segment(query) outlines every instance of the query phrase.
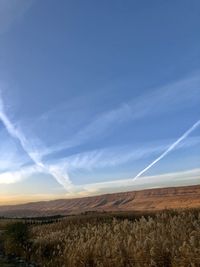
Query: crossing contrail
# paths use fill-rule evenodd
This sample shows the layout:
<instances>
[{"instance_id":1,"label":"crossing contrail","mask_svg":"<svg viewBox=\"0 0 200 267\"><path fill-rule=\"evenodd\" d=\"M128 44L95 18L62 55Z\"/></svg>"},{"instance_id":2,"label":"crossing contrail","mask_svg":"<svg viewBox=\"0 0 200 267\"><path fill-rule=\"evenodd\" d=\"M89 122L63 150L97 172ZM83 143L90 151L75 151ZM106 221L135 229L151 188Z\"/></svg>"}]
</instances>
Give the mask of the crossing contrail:
<instances>
[{"instance_id":1,"label":"crossing contrail","mask_svg":"<svg viewBox=\"0 0 200 267\"><path fill-rule=\"evenodd\" d=\"M0 120L3 124L7 131L10 135L11 136L17 140L18 140L25 153L27 154L37 167L47 173L51 174L57 181L60 184L67 190L71 189L72 184L68 176L68 174L63 174L61 170L57 169L56 167L47 165L42 162L39 153L37 153L33 152L30 148L27 140L23 133L17 128L15 126L11 121L7 115L4 109L3 100L2 102L1 94L0 96Z\"/></svg>"},{"instance_id":2,"label":"crossing contrail","mask_svg":"<svg viewBox=\"0 0 200 267\"><path fill-rule=\"evenodd\" d=\"M162 159L168 154L181 142L186 138L187 138L189 134L195 130L199 125L200 127L200 120L199 120L194 124L193 125L193 126L186 131L180 138L171 145L170 145L168 149L164 152L156 159L150 164L140 172L137 174L133 180L137 179L139 177L149 169Z\"/></svg>"}]
</instances>

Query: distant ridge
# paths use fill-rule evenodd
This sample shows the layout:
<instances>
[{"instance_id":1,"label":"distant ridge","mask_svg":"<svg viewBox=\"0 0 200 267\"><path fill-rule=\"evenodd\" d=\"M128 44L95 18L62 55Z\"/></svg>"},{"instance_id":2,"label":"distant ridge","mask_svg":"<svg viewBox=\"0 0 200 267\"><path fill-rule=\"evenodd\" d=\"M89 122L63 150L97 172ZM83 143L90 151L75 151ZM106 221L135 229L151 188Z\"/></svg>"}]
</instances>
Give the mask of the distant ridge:
<instances>
[{"instance_id":1,"label":"distant ridge","mask_svg":"<svg viewBox=\"0 0 200 267\"><path fill-rule=\"evenodd\" d=\"M165 188L147 189L143 190L108 194L97 196L86 197L73 199L61 199L48 201L44 201L24 204L5 206L0 206L0 216L17 217L30 217L56 215L78 214L87 211L153 211L166 209L187 208L193 208L200 207L200 185L192 185L194 186L171 187Z\"/></svg>"}]
</instances>

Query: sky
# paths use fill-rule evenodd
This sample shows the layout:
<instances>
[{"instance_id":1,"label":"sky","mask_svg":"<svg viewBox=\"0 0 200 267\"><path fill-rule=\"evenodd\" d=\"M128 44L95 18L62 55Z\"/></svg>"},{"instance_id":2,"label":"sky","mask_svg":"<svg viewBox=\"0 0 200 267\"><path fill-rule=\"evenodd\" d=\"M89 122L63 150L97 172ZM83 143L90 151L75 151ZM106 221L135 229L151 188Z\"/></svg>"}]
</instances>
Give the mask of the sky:
<instances>
[{"instance_id":1,"label":"sky","mask_svg":"<svg viewBox=\"0 0 200 267\"><path fill-rule=\"evenodd\" d=\"M68 197L78 197L106 193L159 187L200 184L200 33L200 4L199 0L147 1L123 1L119 0L99 1L50 0L46 1L34 0L0 0L0 204L15 203Z\"/></svg>"}]
</instances>

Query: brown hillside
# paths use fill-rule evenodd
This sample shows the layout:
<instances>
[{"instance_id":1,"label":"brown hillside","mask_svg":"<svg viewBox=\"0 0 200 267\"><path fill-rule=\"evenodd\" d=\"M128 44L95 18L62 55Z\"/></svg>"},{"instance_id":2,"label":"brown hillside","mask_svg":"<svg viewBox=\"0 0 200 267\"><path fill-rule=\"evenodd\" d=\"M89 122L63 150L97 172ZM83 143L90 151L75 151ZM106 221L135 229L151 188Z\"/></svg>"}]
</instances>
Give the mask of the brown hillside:
<instances>
[{"instance_id":1,"label":"brown hillside","mask_svg":"<svg viewBox=\"0 0 200 267\"><path fill-rule=\"evenodd\" d=\"M177 208L189 208L200 207L200 185L194 185L196 186L173 187L166 188L148 189L144 190L109 194L73 199L64 199L31 203L8 206L0 206L0 216L37 216L62 214L61 215L80 213L87 211L148 211Z\"/></svg>"}]
</instances>

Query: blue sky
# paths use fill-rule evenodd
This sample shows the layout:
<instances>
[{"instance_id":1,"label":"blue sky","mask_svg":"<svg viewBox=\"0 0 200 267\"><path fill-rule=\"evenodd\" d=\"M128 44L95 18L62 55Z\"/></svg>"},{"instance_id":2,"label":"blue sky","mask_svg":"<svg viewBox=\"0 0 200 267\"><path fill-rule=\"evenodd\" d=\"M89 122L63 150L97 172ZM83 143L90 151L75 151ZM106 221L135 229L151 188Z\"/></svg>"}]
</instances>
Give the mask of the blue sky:
<instances>
[{"instance_id":1,"label":"blue sky","mask_svg":"<svg viewBox=\"0 0 200 267\"><path fill-rule=\"evenodd\" d=\"M200 19L199 12L200 4L198 0L186 1L81 1L50 0L46 1L32 0L0 0L0 203L25 200L46 199L66 196L70 197L144 188L199 183L200 175L200 62ZM188 130L196 123L195 128L166 155L134 180L135 176L157 159Z\"/></svg>"}]
</instances>

